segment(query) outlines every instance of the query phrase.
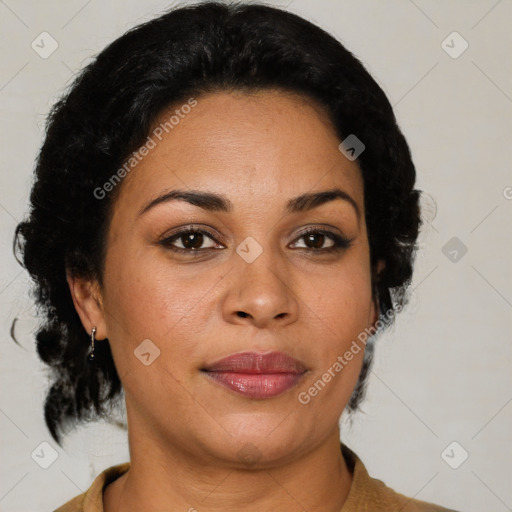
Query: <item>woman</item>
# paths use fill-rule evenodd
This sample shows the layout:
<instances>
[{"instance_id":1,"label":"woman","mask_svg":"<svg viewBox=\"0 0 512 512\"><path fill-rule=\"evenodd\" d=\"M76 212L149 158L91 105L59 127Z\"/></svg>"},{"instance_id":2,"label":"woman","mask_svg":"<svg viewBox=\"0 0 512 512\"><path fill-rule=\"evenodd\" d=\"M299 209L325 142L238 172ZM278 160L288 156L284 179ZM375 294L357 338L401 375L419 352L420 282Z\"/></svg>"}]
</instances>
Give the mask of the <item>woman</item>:
<instances>
[{"instance_id":1,"label":"woman","mask_svg":"<svg viewBox=\"0 0 512 512\"><path fill-rule=\"evenodd\" d=\"M406 302L420 222L414 165L387 98L357 59L327 33L296 15L258 4L230 6L210 2L175 10L135 28L111 44L79 75L68 94L53 109L37 164L29 218L17 227L16 238L23 263L33 278L47 320L36 336L40 357L54 369L55 379L45 402L45 419L58 444L70 426L93 415L108 417L108 406L124 391L128 423L130 462L107 469L96 478L89 490L61 507L57 511L200 510L433 511L445 508L404 497L369 476L358 456L340 442L338 421L344 409L355 410L362 398L371 361L375 333L389 325Z\"/></svg>"}]
</instances>

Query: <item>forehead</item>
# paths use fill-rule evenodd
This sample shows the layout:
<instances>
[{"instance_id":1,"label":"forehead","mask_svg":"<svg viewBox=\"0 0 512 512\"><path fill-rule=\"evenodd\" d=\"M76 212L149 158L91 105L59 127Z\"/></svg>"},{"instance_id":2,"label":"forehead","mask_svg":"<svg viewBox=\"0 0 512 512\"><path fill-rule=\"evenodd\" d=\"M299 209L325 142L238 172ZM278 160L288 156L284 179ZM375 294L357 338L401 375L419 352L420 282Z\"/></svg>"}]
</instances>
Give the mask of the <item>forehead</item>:
<instances>
[{"instance_id":1,"label":"forehead","mask_svg":"<svg viewBox=\"0 0 512 512\"><path fill-rule=\"evenodd\" d=\"M190 109L178 104L161 113L149 132L152 147L125 178L119 200L121 206L135 208L166 189L202 189L228 196L237 209L237 202L249 203L270 201L274 204L315 189L323 189L335 186L343 189L362 205L364 188L360 171L356 163L347 159L338 149L340 141L324 109L311 100L297 94L267 90L255 92L217 92L195 98L196 104Z\"/></svg>"}]
</instances>

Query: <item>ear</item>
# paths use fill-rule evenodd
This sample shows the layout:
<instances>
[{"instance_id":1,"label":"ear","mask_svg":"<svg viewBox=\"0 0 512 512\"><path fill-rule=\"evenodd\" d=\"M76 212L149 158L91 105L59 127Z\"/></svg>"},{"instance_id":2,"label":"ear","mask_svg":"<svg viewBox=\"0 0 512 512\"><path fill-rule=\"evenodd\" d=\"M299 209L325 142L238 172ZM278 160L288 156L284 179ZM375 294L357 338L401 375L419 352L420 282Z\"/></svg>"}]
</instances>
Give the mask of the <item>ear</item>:
<instances>
[{"instance_id":1,"label":"ear","mask_svg":"<svg viewBox=\"0 0 512 512\"><path fill-rule=\"evenodd\" d=\"M94 327L96 327L96 339L100 340L108 337L101 293L98 283L84 278L71 276L67 271L67 280L74 305L84 327L89 335Z\"/></svg>"}]
</instances>

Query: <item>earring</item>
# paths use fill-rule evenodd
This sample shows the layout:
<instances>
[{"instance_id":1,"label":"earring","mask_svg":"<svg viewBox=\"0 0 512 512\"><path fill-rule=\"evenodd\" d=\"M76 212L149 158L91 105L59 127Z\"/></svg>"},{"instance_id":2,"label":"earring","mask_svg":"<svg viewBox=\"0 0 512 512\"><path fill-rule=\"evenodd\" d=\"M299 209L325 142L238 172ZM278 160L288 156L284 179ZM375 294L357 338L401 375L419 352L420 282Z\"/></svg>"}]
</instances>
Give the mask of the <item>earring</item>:
<instances>
[{"instance_id":1,"label":"earring","mask_svg":"<svg viewBox=\"0 0 512 512\"><path fill-rule=\"evenodd\" d=\"M95 348L95 339L96 327L93 327L91 333L91 350L87 357L87 361L90 363L94 362L95 360L94 350Z\"/></svg>"}]
</instances>

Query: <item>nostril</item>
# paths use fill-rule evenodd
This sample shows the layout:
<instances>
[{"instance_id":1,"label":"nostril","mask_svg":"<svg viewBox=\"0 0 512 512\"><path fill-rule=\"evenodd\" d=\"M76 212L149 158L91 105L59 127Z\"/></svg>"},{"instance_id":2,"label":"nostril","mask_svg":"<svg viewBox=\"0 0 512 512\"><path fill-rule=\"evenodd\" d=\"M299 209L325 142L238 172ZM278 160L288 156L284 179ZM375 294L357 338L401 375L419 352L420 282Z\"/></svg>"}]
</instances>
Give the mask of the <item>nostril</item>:
<instances>
[{"instance_id":1,"label":"nostril","mask_svg":"<svg viewBox=\"0 0 512 512\"><path fill-rule=\"evenodd\" d=\"M238 316L239 316L244 318L248 316L248 314L242 311L239 311L237 312Z\"/></svg>"}]
</instances>

